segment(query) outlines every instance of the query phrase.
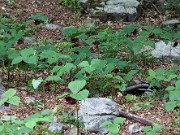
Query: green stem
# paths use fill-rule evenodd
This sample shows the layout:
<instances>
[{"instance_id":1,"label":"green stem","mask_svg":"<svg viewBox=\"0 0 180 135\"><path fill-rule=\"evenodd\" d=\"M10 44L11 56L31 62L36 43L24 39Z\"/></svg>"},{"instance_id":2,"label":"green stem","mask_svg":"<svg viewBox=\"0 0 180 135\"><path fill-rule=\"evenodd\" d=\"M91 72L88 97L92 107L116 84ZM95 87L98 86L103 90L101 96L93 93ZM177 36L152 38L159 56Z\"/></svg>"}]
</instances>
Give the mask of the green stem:
<instances>
[{"instance_id":1,"label":"green stem","mask_svg":"<svg viewBox=\"0 0 180 135\"><path fill-rule=\"evenodd\" d=\"M77 116L76 114L77 126L77 135L79 135L79 126L78 113L78 103L76 103L76 112Z\"/></svg>"}]
</instances>

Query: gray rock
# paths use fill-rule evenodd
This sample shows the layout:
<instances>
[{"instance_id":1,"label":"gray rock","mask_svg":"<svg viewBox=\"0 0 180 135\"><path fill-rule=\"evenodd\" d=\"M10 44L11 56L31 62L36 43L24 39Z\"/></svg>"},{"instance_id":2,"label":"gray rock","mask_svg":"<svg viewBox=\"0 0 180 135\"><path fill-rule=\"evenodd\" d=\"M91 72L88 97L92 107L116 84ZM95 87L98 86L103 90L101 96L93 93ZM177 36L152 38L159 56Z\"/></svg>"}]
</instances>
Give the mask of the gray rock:
<instances>
[{"instance_id":1,"label":"gray rock","mask_svg":"<svg viewBox=\"0 0 180 135\"><path fill-rule=\"evenodd\" d=\"M175 47L171 46L173 45L173 42L169 42L166 46L166 43L162 41L160 41L156 43L156 48L154 50L153 49L151 53L152 55L153 56L157 58L163 58L168 60L169 59L179 59L180 57L180 44L179 44Z\"/></svg>"},{"instance_id":2,"label":"gray rock","mask_svg":"<svg viewBox=\"0 0 180 135\"><path fill-rule=\"evenodd\" d=\"M160 42L156 42L155 45L156 48L154 50L152 47L148 46L144 46L143 48L139 53L147 52L151 53L153 57L160 59L162 59L166 61L177 60L179 60L180 56L180 43L177 43L179 44L175 47L173 47L174 42L170 42L167 44L163 41L158 41Z\"/></svg>"},{"instance_id":3,"label":"gray rock","mask_svg":"<svg viewBox=\"0 0 180 135\"><path fill-rule=\"evenodd\" d=\"M65 124L59 123L54 122L50 124L48 129L52 132L54 133L58 133L63 134L64 132L64 130L68 129L68 126L64 125Z\"/></svg>"},{"instance_id":4,"label":"gray rock","mask_svg":"<svg viewBox=\"0 0 180 135\"><path fill-rule=\"evenodd\" d=\"M139 123L135 123L129 126L129 132L132 134L136 133L141 132L142 128L143 129L142 125L141 127Z\"/></svg>"},{"instance_id":5,"label":"gray rock","mask_svg":"<svg viewBox=\"0 0 180 135\"><path fill-rule=\"evenodd\" d=\"M60 26L58 25L53 24L49 23L50 24L46 24L42 27L47 29L54 30L60 28Z\"/></svg>"},{"instance_id":6,"label":"gray rock","mask_svg":"<svg viewBox=\"0 0 180 135\"><path fill-rule=\"evenodd\" d=\"M164 27L165 26L176 27L180 24L180 21L177 19L170 19L172 20L167 20L163 22Z\"/></svg>"},{"instance_id":7,"label":"gray rock","mask_svg":"<svg viewBox=\"0 0 180 135\"><path fill-rule=\"evenodd\" d=\"M112 21L128 21L132 22L137 20L140 15L141 9L140 3L136 0L109 0L103 1L105 0L99 0L95 2L92 0L79 0L80 3L84 9L86 11L91 14L92 17L98 18L102 21L105 22L109 20Z\"/></svg>"},{"instance_id":8,"label":"gray rock","mask_svg":"<svg viewBox=\"0 0 180 135\"><path fill-rule=\"evenodd\" d=\"M27 44L31 44L35 42L35 38L31 37L25 37L24 39L24 43Z\"/></svg>"},{"instance_id":9,"label":"gray rock","mask_svg":"<svg viewBox=\"0 0 180 135\"><path fill-rule=\"evenodd\" d=\"M90 98L83 101L81 101L79 112L79 116L80 120L84 123L86 129L92 132L99 133L103 133L101 134L108 133L108 129L109 128L105 127L100 128L100 126L103 122L108 121L106 120L113 121L119 114L119 109L118 104L107 98Z\"/></svg>"},{"instance_id":10,"label":"gray rock","mask_svg":"<svg viewBox=\"0 0 180 135\"><path fill-rule=\"evenodd\" d=\"M67 134L70 135L77 135L77 127L73 127L69 130L71 131Z\"/></svg>"}]
</instances>

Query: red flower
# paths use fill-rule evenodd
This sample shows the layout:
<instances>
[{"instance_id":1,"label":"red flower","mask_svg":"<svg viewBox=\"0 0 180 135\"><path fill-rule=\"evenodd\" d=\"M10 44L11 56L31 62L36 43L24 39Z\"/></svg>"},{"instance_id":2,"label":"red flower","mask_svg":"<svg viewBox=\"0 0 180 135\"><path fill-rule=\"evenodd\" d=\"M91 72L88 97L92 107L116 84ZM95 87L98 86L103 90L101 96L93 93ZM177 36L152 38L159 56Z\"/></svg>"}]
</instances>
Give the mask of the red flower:
<instances>
[{"instance_id":1,"label":"red flower","mask_svg":"<svg viewBox=\"0 0 180 135\"><path fill-rule=\"evenodd\" d=\"M43 85L46 89L50 89L50 86L51 82L47 81L49 82L44 83Z\"/></svg>"},{"instance_id":2,"label":"red flower","mask_svg":"<svg viewBox=\"0 0 180 135\"><path fill-rule=\"evenodd\" d=\"M10 104L6 102L4 104L5 107L9 107Z\"/></svg>"},{"instance_id":3,"label":"red flower","mask_svg":"<svg viewBox=\"0 0 180 135\"><path fill-rule=\"evenodd\" d=\"M80 40L77 38L71 38L71 41L72 43L76 43Z\"/></svg>"},{"instance_id":4,"label":"red flower","mask_svg":"<svg viewBox=\"0 0 180 135\"><path fill-rule=\"evenodd\" d=\"M17 44L20 44L18 45L23 44L23 41L24 40L20 39L17 41Z\"/></svg>"},{"instance_id":5,"label":"red flower","mask_svg":"<svg viewBox=\"0 0 180 135\"><path fill-rule=\"evenodd\" d=\"M90 75L91 74L85 71L86 77L89 77Z\"/></svg>"},{"instance_id":6,"label":"red flower","mask_svg":"<svg viewBox=\"0 0 180 135\"><path fill-rule=\"evenodd\" d=\"M44 22L40 20L36 20L34 21L35 25L38 25Z\"/></svg>"},{"instance_id":7,"label":"red flower","mask_svg":"<svg viewBox=\"0 0 180 135\"><path fill-rule=\"evenodd\" d=\"M68 96L69 97L65 97L67 103L71 105L77 104L75 103L78 102L74 99Z\"/></svg>"},{"instance_id":8,"label":"red flower","mask_svg":"<svg viewBox=\"0 0 180 135\"><path fill-rule=\"evenodd\" d=\"M93 42L93 43L98 50L99 46L100 42L97 41Z\"/></svg>"},{"instance_id":9,"label":"red flower","mask_svg":"<svg viewBox=\"0 0 180 135\"><path fill-rule=\"evenodd\" d=\"M58 62L58 66L62 66L63 65L62 61L59 60Z\"/></svg>"}]
</instances>

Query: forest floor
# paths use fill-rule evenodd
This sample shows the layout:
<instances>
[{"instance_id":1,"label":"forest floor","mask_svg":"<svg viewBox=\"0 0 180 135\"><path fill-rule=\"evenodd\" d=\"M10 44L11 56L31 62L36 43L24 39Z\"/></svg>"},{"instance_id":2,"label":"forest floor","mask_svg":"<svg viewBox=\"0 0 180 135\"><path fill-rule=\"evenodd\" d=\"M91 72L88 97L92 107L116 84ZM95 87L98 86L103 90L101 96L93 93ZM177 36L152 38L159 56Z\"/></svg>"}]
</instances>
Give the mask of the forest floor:
<instances>
[{"instance_id":1,"label":"forest floor","mask_svg":"<svg viewBox=\"0 0 180 135\"><path fill-rule=\"evenodd\" d=\"M87 19L88 15L83 15L77 12L76 14L67 8L60 5L58 0L43 0L43 3L40 5L35 4L35 1L23 0L14 0L15 4L8 4L8 0L0 0L0 12L8 13L14 17L19 21L27 21L31 15L35 15L36 13L41 12L49 17L52 23L63 27L68 26L80 26L84 23L82 22ZM179 117L178 113L174 111L167 112L165 109L165 105L163 99L159 99L158 96L147 99L140 100L140 98L137 98L138 102L144 104L148 101L152 102L147 108L136 111L131 110L135 103L131 101L130 102L126 101L122 95L116 101L121 105L125 106L123 109L124 111L132 113L136 115L147 119L155 122L161 125L165 125L166 131L161 132L156 135L178 135L179 130L177 125L180 124L175 122ZM50 109L54 109L55 106L56 98L61 94L63 90L59 91L40 91L30 92L24 88L24 84L16 84L20 82L12 80L11 78L12 82L7 81L6 75L3 76L4 83L8 85L8 87L15 87L18 91L17 95L21 98L22 103L25 103L26 97L34 97L36 101L39 101L43 103L43 106L40 106L39 110L42 110L46 108ZM7 115L14 115L21 119L23 119L29 115L34 113L36 110L36 106L22 104L18 107L11 109L13 110L2 112L0 116ZM60 39L62 35L61 31L57 30L51 30L42 28L37 31L33 31L33 37L51 39L55 42ZM156 11L153 9L149 11L144 10L141 18L135 23L154 24L161 24L161 20ZM62 106L64 112L75 109L75 106L67 104L64 98L57 103L58 106ZM134 123L128 119L121 129L121 135L126 135L130 134L128 130L129 125ZM120 23L114 22L113 23L101 24L100 25L111 25L117 29L119 29L123 26L131 23L127 22ZM168 69L175 63L165 62L157 63L157 67L164 67ZM28 76L45 76L46 72L44 70L41 74L35 75L31 72L29 72ZM32 23L32 28L36 27ZM153 68L155 67L147 67L147 69ZM165 14L168 15L169 13Z\"/></svg>"}]
</instances>

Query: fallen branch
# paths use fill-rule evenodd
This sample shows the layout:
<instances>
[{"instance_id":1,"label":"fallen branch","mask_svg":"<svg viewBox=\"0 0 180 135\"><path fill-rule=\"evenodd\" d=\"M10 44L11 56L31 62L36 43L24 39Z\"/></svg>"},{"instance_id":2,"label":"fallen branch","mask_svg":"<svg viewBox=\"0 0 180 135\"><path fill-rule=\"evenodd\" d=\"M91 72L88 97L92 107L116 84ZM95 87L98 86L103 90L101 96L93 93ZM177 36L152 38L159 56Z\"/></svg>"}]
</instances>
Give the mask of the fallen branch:
<instances>
[{"instance_id":1,"label":"fallen branch","mask_svg":"<svg viewBox=\"0 0 180 135\"><path fill-rule=\"evenodd\" d=\"M120 115L118 116L122 117L127 118L131 120L133 120L137 122L141 123L148 126L152 126L153 124L154 123L148 120L135 115L122 111L120 111Z\"/></svg>"}]
</instances>

